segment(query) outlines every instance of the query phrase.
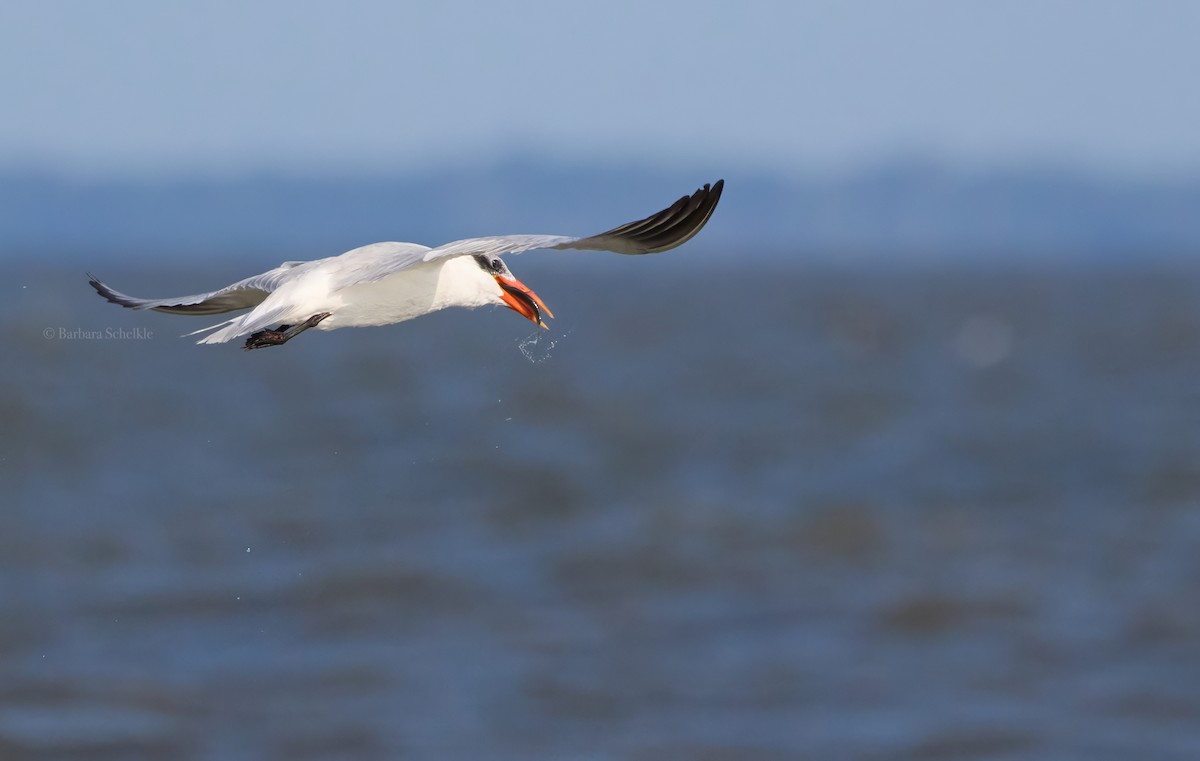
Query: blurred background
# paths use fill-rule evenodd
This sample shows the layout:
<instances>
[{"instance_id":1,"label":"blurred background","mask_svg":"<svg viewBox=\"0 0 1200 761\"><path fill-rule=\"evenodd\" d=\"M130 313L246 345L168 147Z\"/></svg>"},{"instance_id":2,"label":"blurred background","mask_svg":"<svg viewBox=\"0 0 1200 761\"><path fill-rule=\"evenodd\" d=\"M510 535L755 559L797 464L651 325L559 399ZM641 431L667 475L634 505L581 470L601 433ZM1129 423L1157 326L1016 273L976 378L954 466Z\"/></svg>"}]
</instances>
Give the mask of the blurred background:
<instances>
[{"instance_id":1,"label":"blurred background","mask_svg":"<svg viewBox=\"0 0 1200 761\"><path fill-rule=\"evenodd\" d=\"M1200 7L1188 2L631 2L262 3L51 2L0 5L0 353L0 757L7 759L1191 759L1200 757L1200 269L1200 102L1193 95ZM545 333L504 311L448 312L385 328L307 334L285 348L251 353L179 338L207 320L116 309L87 288L85 269L132 295L155 297L206 291L290 260L323 257L380 239L437 243L484 233L592 233L644 215L722 176L728 188L709 226L684 248L651 258L546 251L509 261L559 316Z\"/></svg>"}]
</instances>

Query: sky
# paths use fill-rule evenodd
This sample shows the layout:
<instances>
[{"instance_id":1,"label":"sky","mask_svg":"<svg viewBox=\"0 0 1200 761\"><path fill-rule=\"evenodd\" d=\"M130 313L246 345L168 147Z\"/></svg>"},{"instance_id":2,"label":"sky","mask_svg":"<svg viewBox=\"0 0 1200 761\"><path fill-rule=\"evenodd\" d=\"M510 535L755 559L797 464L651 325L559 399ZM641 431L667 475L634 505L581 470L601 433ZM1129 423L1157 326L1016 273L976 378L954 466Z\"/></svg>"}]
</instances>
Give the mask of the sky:
<instances>
[{"instance_id":1,"label":"sky","mask_svg":"<svg viewBox=\"0 0 1200 761\"><path fill-rule=\"evenodd\" d=\"M839 172L915 156L970 166L1063 165L1135 175L1200 173L1200 102L1193 87L1200 63L1200 3L1145 0L871 1L589 0L418 3L369 0L317 3L285 1L40 0L0 3L0 169L40 169L86 175L390 171L499 160L507 155L679 165L716 161L785 172Z\"/></svg>"}]
</instances>

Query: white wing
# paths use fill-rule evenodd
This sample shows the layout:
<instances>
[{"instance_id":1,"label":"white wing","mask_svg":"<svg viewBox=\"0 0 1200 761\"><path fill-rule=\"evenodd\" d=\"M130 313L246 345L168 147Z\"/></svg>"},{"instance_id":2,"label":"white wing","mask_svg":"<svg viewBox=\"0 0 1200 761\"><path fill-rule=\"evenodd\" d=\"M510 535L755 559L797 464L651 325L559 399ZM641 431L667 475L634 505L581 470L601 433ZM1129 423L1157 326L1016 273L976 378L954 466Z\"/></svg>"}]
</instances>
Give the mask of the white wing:
<instances>
[{"instance_id":1,"label":"white wing","mask_svg":"<svg viewBox=\"0 0 1200 761\"><path fill-rule=\"evenodd\" d=\"M114 290L88 273L89 283L96 291L110 302L129 308L141 310L149 309L162 312L177 314L204 315L224 313L256 306L283 283L299 274L298 269L314 262L286 262L278 267L211 292L186 296L157 299L136 298Z\"/></svg>"},{"instance_id":2,"label":"white wing","mask_svg":"<svg viewBox=\"0 0 1200 761\"><path fill-rule=\"evenodd\" d=\"M360 247L326 260L324 267L331 277L330 289L336 291L355 284L372 282L423 262L425 256L431 249L427 246L412 243L392 242L381 242Z\"/></svg>"},{"instance_id":3,"label":"white wing","mask_svg":"<svg viewBox=\"0 0 1200 761\"><path fill-rule=\"evenodd\" d=\"M684 196L671 206L653 215L592 236L580 237L553 235L515 235L482 237L460 240L425 251L421 258L414 260L412 252L406 251L403 256L375 259L370 266L357 269L354 282L363 283L378 280L418 263L448 257L472 255L498 256L540 249L575 249L604 250L627 255L637 255L662 252L683 244L703 228L714 211L722 193L724 181L720 179L712 185L706 184L690 196Z\"/></svg>"}]
</instances>

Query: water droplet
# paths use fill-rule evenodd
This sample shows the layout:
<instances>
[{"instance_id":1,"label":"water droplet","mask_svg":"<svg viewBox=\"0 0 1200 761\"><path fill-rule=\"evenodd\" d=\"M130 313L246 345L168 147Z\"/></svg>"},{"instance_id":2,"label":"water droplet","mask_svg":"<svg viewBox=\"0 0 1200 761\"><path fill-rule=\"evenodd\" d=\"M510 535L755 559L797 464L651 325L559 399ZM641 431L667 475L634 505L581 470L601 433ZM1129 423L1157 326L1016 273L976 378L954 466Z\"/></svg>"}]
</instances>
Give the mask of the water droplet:
<instances>
[{"instance_id":1,"label":"water droplet","mask_svg":"<svg viewBox=\"0 0 1200 761\"><path fill-rule=\"evenodd\" d=\"M550 338L545 330L538 330L518 342L518 347L529 362L536 364L543 363L549 359L553 350L561 338L565 338L568 333L561 334L558 338Z\"/></svg>"}]
</instances>

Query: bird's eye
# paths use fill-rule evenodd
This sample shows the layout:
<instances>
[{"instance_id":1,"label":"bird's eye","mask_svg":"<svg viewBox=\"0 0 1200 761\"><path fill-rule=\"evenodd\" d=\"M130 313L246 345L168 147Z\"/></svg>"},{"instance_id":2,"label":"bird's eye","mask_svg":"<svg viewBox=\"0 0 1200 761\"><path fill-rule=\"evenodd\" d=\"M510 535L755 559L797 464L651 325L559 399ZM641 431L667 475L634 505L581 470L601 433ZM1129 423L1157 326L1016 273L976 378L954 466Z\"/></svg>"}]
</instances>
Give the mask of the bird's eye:
<instances>
[{"instance_id":1,"label":"bird's eye","mask_svg":"<svg viewBox=\"0 0 1200 761\"><path fill-rule=\"evenodd\" d=\"M505 266L502 260L498 258L489 258L481 255L475 257L480 267L489 272L498 274L505 271Z\"/></svg>"}]
</instances>

